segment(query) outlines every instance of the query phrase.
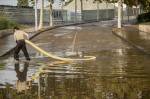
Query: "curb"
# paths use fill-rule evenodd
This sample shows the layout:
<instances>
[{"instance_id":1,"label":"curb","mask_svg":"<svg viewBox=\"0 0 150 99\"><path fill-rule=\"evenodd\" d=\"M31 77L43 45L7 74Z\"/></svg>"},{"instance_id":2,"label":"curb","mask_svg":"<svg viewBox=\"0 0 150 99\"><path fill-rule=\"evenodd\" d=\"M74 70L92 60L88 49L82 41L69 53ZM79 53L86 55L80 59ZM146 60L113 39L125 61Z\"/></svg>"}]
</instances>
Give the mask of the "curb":
<instances>
[{"instance_id":1,"label":"curb","mask_svg":"<svg viewBox=\"0 0 150 99\"><path fill-rule=\"evenodd\" d=\"M119 38L120 39L124 42L126 43L134 49L144 54L149 55L150 55L150 53L137 46L131 42L127 40L121 36L117 34L117 33L112 30L112 34Z\"/></svg>"},{"instance_id":2,"label":"curb","mask_svg":"<svg viewBox=\"0 0 150 99\"><path fill-rule=\"evenodd\" d=\"M33 40L32 39L40 34L49 30L51 30L61 27L69 26L73 26L83 24L92 23L97 22L99 21L89 21L80 23L73 24L75 23L72 24L60 25L52 27L47 28L37 32L36 34L29 38L29 40ZM5 56L11 54L15 48L14 46L13 48L1 55L0 58Z\"/></svg>"},{"instance_id":3,"label":"curb","mask_svg":"<svg viewBox=\"0 0 150 99\"><path fill-rule=\"evenodd\" d=\"M5 36L13 34L12 30L13 31L12 29L7 29L5 30L0 30L0 38L5 37Z\"/></svg>"}]
</instances>

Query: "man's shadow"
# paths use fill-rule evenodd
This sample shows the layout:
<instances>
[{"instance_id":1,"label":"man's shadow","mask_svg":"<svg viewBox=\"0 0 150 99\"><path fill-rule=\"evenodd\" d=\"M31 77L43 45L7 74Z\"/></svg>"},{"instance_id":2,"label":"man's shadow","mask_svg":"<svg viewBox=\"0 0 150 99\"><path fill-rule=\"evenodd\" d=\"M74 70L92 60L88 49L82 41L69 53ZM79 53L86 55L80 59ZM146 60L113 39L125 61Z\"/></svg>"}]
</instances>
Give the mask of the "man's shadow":
<instances>
[{"instance_id":1,"label":"man's shadow","mask_svg":"<svg viewBox=\"0 0 150 99\"><path fill-rule=\"evenodd\" d=\"M16 80L16 85L17 93L19 94L24 93L22 92L28 89L29 89L30 85L31 87L31 82L27 82L26 79L27 81L27 73L29 65L29 62L25 62L24 65L23 71L22 69L20 72L20 64L19 63L15 63L14 65L16 73L17 73L16 78L17 76L18 80Z\"/></svg>"}]
</instances>

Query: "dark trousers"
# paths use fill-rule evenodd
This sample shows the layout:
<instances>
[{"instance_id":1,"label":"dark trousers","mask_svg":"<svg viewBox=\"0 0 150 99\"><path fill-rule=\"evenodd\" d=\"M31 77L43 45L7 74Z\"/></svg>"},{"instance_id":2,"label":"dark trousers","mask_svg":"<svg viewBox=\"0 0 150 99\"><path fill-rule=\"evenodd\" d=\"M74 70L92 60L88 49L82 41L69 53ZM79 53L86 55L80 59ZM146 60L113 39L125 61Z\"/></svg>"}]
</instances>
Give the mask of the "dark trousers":
<instances>
[{"instance_id":1,"label":"dark trousers","mask_svg":"<svg viewBox=\"0 0 150 99\"><path fill-rule=\"evenodd\" d=\"M17 75L18 81L22 82L26 81L28 68L29 67L29 63L27 62L24 63L24 67L23 71L18 70L20 69L19 63L15 63L15 70L17 74L16 77Z\"/></svg>"},{"instance_id":2,"label":"dark trousers","mask_svg":"<svg viewBox=\"0 0 150 99\"><path fill-rule=\"evenodd\" d=\"M27 60L30 60L30 58L26 48L26 45L24 40L20 40L16 42L18 43L17 44L14 52L14 58L17 60L19 60L19 54L20 50L22 50Z\"/></svg>"}]
</instances>

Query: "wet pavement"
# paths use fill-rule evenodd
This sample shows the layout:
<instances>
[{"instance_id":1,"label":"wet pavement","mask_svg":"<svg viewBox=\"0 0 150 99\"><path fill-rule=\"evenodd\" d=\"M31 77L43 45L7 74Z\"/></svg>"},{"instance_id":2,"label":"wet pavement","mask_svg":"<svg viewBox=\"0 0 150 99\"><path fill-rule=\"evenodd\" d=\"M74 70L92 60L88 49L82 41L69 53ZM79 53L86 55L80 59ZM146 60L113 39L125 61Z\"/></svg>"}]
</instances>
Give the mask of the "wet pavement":
<instances>
[{"instance_id":1,"label":"wet pavement","mask_svg":"<svg viewBox=\"0 0 150 99\"><path fill-rule=\"evenodd\" d=\"M118 35L124 38L128 41L135 45L136 46L140 49L148 53L150 53L150 45L149 47L150 43L150 34L148 33L147 33L140 31L139 30L137 27L133 26L125 26L123 30L119 30L115 31Z\"/></svg>"},{"instance_id":2,"label":"wet pavement","mask_svg":"<svg viewBox=\"0 0 150 99\"><path fill-rule=\"evenodd\" d=\"M32 46L27 45L28 50L32 58L31 62L27 63L23 61L20 61L19 64L13 62L13 55L1 58L0 61L0 99L5 99L10 98L15 99L19 98L34 99L32 98L39 99L149 99L150 85L149 86L150 80L149 78L150 74L150 70L149 63L150 65L149 56L142 54L128 46L115 36L111 32L111 28L117 23L113 21L111 22L98 22L87 24L72 26L63 27L48 31L41 34L36 37L31 41L37 45L48 52L57 56L72 58L76 58L81 57L85 55L89 55L96 56L96 60L92 61L87 61L69 62L54 60L45 56L31 47ZM21 54L20 58L24 61L24 56ZM138 36L134 38L139 38Z\"/></svg>"}]
</instances>

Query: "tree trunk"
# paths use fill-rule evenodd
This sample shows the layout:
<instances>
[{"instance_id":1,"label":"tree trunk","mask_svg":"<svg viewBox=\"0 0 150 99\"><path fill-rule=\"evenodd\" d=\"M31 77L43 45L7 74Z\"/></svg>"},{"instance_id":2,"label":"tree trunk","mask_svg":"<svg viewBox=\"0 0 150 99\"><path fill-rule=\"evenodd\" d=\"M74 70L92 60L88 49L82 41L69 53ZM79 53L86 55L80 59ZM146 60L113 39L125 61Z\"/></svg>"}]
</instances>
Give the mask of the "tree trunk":
<instances>
[{"instance_id":1,"label":"tree trunk","mask_svg":"<svg viewBox=\"0 0 150 99\"><path fill-rule=\"evenodd\" d=\"M132 9L133 15L135 15L135 12L133 6Z\"/></svg>"},{"instance_id":2,"label":"tree trunk","mask_svg":"<svg viewBox=\"0 0 150 99\"><path fill-rule=\"evenodd\" d=\"M64 16L63 9L63 0L62 2L62 15L61 13L62 17L62 23L63 21L63 14Z\"/></svg>"},{"instance_id":3,"label":"tree trunk","mask_svg":"<svg viewBox=\"0 0 150 99\"><path fill-rule=\"evenodd\" d=\"M38 82L38 93L39 99L40 99L41 95L41 89L40 78L41 78L39 73Z\"/></svg>"},{"instance_id":4,"label":"tree trunk","mask_svg":"<svg viewBox=\"0 0 150 99\"><path fill-rule=\"evenodd\" d=\"M129 5L128 7L128 23L129 21Z\"/></svg>"},{"instance_id":5,"label":"tree trunk","mask_svg":"<svg viewBox=\"0 0 150 99\"><path fill-rule=\"evenodd\" d=\"M139 12L137 13L141 14L141 6L139 6Z\"/></svg>"},{"instance_id":6,"label":"tree trunk","mask_svg":"<svg viewBox=\"0 0 150 99\"><path fill-rule=\"evenodd\" d=\"M52 0L50 0L50 26L53 26L53 22L52 9Z\"/></svg>"},{"instance_id":7,"label":"tree trunk","mask_svg":"<svg viewBox=\"0 0 150 99\"><path fill-rule=\"evenodd\" d=\"M74 23L76 23L77 19L77 0L75 0L75 14L74 19Z\"/></svg>"},{"instance_id":8,"label":"tree trunk","mask_svg":"<svg viewBox=\"0 0 150 99\"><path fill-rule=\"evenodd\" d=\"M99 21L99 1L97 1L97 21Z\"/></svg>"},{"instance_id":9,"label":"tree trunk","mask_svg":"<svg viewBox=\"0 0 150 99\"><path fill-rule=\"evenodd\" d=\"M138 10L136 5L136 17L138 17Z\"/></svg>"},{"instance_id":10,"label":"tree trunk","mask_svg":"<svg viewBox=\"0 0 150 99\"><path fill-rule=\"evenodd\" d=\"M106 15L107 21L109 17L108 12L108 3L106 1Z\"/></svg>"},{"instance_id":11,"label":"tree trunk","mask_svg":"<svg viewBox=\"0 0 150 99\"><path fill-rule=\"evenodd\" d=\"M83 0L81 0L81 21L83 21Z\"/></svg>"},{"instance_id":12,"label":"tree trunk","mask_svg":"<svg viewBox=\"0 0 150 99\"><path fill-rule=\"evenodd\" d=\"M35 0L35 26L36 32L38 28L37 19L37 0Z\"/></svg>"},{"instance_id":13,"label":"tree trunk","mask_svg":"<svg viewBox=\"0 0 150 99\"><path fill-rule=\"evenodd\" d=\"M116 18L116 11L115 2L114 5L114 18Z\"/></svg>"},{"instance_id":14,"label":"tree trunk","mask_svg":"<svg viewBox=\"0 0 150 99\"><path fill-rule=\"evenodd\" d=\"M122 5L122 21L124 18L124 16L123 13L124 15L123 10L123 2L121 3Z\"/></svg>"},{"instance_id":15,"label":"tree trunk","mask_svg":"<svg viewBox=\"0 0 150 99\"><path fill-rule=\"evenodd\" d=\"M118 0L118 28L121 28L121 0Z\"/></svg>"},{"instance_id":16,"label":"tree trunk","mask_svg":"<svg viewBox=\"0 0 150 99\"><path fill-rule=\"evenodd\" d=\"M42 3L41 7L40 18L39 30L40 29L42 29L43 25L43 14L44 4L44 0L42 0L42 1L41 5Z\"/></svg>"}]
</instances>

